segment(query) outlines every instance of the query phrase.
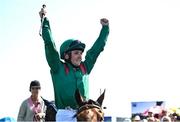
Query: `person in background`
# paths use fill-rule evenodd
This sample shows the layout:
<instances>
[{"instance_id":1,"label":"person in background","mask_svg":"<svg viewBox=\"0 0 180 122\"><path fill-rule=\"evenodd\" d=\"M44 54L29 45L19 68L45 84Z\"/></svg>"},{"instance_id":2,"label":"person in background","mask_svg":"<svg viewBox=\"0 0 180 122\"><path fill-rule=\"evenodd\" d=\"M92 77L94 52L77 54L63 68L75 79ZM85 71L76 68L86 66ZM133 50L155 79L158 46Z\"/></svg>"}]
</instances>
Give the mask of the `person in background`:
<instances>
[{"instance_id":1,"label":"person in background","mask_svg":"<svg viewBox=\"0 0 180 122\"><path fill-rule=\"evenodd\" d=\"M155 121L154 117L149 117L148 119L147 117L147 122L155 122Z\"/></svg>"},{"instance_id":2,"label":"person in background","mask_svg":"<svg viewBox=\"0 0 180 122\"><path fill-rule=\"evenodd\" d=\"M44 103L44 102L40 96L40 91L41 89L40 82L36 80L32 81L31 81L30 85L29 90L31 93L30 97L24 100L21 105L19 111L17 119L18 122L27 121L36 121L40 122L44 121L45 115L46 107Z\"/></svg>"},{"instance_id":3,"label":"person in background","mask_svg":"<svg viewBox=\"0 0 180 122\"><path fill-rule=\"evenodd\" d=\"M139 115L136 115L133 119L132 117L132 122L141 122L141 119Z\"/></svg>"},{"instance_id":4,"label":"person in background","mask_svg":"<svg viewBox=\"0 0 180 122\"><path fill-rule=\"evenodd\" d=\"M168 116L163 116L161 120L161 122L171 122L171 118Z\"/></svg>"}]
</instances>

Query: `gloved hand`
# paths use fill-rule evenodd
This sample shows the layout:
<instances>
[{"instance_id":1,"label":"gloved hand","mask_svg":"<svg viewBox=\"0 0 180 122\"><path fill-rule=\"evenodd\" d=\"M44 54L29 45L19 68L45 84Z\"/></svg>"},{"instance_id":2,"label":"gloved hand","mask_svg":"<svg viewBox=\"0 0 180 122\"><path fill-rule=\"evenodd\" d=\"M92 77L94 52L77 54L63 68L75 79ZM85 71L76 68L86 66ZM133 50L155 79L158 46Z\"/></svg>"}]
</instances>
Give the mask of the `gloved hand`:
<instances>
[{"instance_id":1,"label":"gloved hand","mask_svg":"<svg viewBox=\"0 0 180 122\"><path fill-rule=\"evenodd\" d=\"M45 16L47 12L46 9L46 5L44 3L39 13L41 19Z\"/></svg>"},{"instance_id":2,"label":"gloved hand","mask_svg":"<svg viewBox=\"0 0 180 122\"><path fill-rule=\"evenodd\" d=\"M104 18L102 18L101 20L100 18L100 23L104 26L105 24L105 26L109 25L109 23L108 19Z\"/></svg>"}]
</instances>

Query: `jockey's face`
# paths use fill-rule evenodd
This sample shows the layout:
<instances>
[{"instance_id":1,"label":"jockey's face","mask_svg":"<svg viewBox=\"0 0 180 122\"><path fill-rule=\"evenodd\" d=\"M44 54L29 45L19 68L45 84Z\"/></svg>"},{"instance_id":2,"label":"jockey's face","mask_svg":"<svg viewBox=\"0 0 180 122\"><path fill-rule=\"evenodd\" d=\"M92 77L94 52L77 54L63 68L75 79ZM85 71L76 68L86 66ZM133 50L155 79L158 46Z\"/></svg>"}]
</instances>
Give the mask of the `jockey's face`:
<instances>
[{"instance_id":1,"label":"jockey's face","mask_svg":"<svg viewBox=\"0 0 180 122\"><path fill-rule=\"evenodd\" d=\"M70 60L71 58L71 63L76 66L79 66L81 62L82 58L82 53L84 53L80 50L74 50L72 51L71 52L71 56Z\"/></svg>"}]
</instances>

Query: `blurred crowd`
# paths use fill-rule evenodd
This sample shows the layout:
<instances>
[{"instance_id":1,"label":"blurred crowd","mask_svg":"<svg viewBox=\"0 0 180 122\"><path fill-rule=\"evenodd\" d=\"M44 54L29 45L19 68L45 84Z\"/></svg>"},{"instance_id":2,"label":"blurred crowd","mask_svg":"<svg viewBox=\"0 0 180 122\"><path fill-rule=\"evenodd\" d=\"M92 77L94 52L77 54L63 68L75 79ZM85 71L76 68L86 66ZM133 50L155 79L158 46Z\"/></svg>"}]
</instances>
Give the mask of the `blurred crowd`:
<instances>
[{"instance_id":1,"label":"blurred crowd","mask_svg":"<svg viewBox=\"0 0 180 122\"><path fill-rule=\"evenodd\" d=\"M180 122L180 109L177 108L176 110L175 108L173 109L174 108L168 109L162 108L162 109L160 108L156 109L158 108L154 109L152 109L154 108L150 109L144 113L134 114L133 113L131 120L132 118L132 122Z\"/></svg>"}]
</instances>

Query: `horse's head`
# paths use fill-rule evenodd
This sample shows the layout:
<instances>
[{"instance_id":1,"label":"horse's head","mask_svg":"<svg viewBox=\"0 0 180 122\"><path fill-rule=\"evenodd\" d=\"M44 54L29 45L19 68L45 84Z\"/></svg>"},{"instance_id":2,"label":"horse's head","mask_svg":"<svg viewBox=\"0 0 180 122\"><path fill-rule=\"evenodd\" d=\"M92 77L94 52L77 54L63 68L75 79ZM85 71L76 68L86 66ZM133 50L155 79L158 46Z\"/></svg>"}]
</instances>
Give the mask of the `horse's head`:
<instances>
[{"instance_id":1,"label":"horse's head","mask_svg":"<svg viewBox=\"0 0 180 122\"><path fill-rule=\"evenodd\" d=\"M104 89L104 91L99 97L96 101L94 101L90 99L87 101L84 100L80 93L78 89L77 89L75 93L75 97L77 102L79 106L79 108L76 115L77 121L90 121L94 122L99 121L103 121L104 117L104 115L103 111L101 107L104 99L105 91Z\"/></svg>"}]
</instances>

